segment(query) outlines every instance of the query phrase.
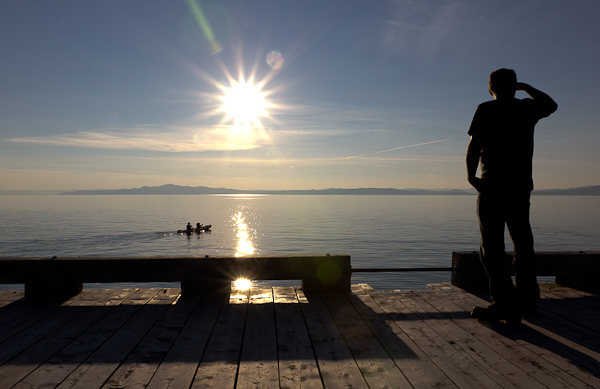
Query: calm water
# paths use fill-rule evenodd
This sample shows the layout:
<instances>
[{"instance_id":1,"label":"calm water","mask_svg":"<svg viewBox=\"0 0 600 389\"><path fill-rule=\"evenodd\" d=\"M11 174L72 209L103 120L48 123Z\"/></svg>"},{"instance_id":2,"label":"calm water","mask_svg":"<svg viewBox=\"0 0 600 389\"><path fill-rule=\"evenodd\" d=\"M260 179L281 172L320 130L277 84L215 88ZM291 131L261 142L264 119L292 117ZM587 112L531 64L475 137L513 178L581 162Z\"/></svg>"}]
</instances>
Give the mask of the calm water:
<instances>
[{"instance_id":1,"label":"calm water","mask_svg":"<svg viewBox=\"0 0 600 389\"><path fill-rule=\"evenodd\" d=\"M166 255L305 254L350 254L354 268L383 267L450 267L452 251L478 250L479 237L475 208L476 196L257 196L201 195L129 196L0 196L0 256L115 256ZM533 196L532 201L532 219L537 251L600 251L600 197L586 196ZM353 275L352 283L365 282L379 289L405 289L424 288L426 283L450 281L449 272L360 274ZM176 233L177 229L183 229L187 222L213 224L212 231L190 237ZM507 236L507 248L512 249ZM165 284L143 284L156 286Z\"/></svg>"}]
</instances>

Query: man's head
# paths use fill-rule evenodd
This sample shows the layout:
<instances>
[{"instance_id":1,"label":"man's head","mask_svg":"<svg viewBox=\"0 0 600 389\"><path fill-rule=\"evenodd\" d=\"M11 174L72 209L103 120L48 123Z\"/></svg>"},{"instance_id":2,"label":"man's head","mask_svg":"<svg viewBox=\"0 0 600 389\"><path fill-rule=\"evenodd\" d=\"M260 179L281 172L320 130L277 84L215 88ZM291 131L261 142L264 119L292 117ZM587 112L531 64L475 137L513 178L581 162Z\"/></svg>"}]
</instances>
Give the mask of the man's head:
<instances>
[{"instance_id":1,"label":"man's head","mask_svg":"<svg viewBox=\"0 0 600 389\"><path fill-rule=\"evenodd\" d=\"M516 86L517 80L516 73L511 69L507 69L501 68L491 73L489 79L489 90L492 95L496 98L513 98L515 94L516 90Z\"/></svg>"}]
</instances>

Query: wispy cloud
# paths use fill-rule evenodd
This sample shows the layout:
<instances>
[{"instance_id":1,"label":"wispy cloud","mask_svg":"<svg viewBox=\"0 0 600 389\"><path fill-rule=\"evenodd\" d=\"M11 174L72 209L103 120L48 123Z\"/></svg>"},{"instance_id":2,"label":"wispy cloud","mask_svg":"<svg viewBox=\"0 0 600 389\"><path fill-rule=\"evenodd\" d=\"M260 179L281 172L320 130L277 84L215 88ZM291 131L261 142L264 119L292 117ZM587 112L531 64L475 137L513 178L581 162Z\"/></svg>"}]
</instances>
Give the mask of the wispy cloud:
<instances>
[{"instance_id":1,"label":"wispy cloud","mask_svg":"<svg viewBox=\"0 0 600 389\"><path fill-rule=\"evenodd\" d=\"M380 45L385 51L396 54L416 55L427 58L435 56L440 50L449 49L453 52L460 51L484 41L489 33L489 21L488 17L495 16L494 22L496 27L500 21L496 14L486 15L485 5L478 1L468 0L441 0L429 1L407 0L392 0L389 6L389 18L382 28L382 38Z\"/></svg>"},{"instance_id":2,"label":"wispy cloud","mask_svg":"<svg viewBox=\"0 0 600 389\"><path fill-rule=\"evenodd\" d=\"M253 131L253 129L236 131L227 126L205 128L168 126L159 129L151 127L128 129L112 130L103 132L80 132L56 135L32 137L25 137L6 139L5 142L23 143L53 146L121 150L143 150L169 152L227 151L238 150L246 150L261 147L268 142L267 137L259 131Z\"/></svg>"},{"instance_id":3,"label":"wispy cloud","mask_svg":"<svg viewBox=\"0 0 600 389\"><path fill-rule=\"evenodd\" d=\"M366 159L369 161L364 163L364 164L372 166L377 165L386 165L392 162L404 161L433 162L439 162L440 158L413 158L374 158L372 156L393 151L432 144L449 141L451 139L443 139L434 141L402 146L366 154L352 156L333 158L314 158L304 159L298 164L293 164L287 167L287 169L291 169L308 166L321 166L351 162L361 159ZM253 176L252 178L260 177L266 175L277 172L286 168L276 169Z\"/></svg>"},{"instance_id":4,"label":"wispy cloud","mask_svg":"<svg viewBox=\"0 0 600 389\"><path fill-rule=\"evenodd\" d=\"M196 125L191 122L178 125L144 125L133 127L115 127L101 128L91 131L83 131L53 135L9 138L4 142L78 148L117 150L140 150L176 153L214 151L236 151L256 149L269 145L280 146L293 143L301 139L312 139L322 137L336 137L354 134L406 129L427 125L428 121L418 112L409 112L389 111L337 105L321 106L302 105L293 107L282 117L265 122L263 126L253 126L242 128L224 124Z\"/></svg>"}]
</instances>

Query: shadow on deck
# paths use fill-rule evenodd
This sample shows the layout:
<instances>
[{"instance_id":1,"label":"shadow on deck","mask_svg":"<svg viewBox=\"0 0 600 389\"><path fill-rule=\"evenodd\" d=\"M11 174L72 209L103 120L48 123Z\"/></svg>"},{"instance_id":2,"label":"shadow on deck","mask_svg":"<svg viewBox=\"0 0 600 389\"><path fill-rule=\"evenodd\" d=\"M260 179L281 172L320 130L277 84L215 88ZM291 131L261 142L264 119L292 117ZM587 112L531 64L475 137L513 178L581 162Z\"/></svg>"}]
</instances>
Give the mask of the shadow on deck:
<instances>
[{"instance_id":1,"label":"shadow on deck","mask_svg":"<svg viewBox=\"0 0 600 389\"><path fill-rule=\"evenodd\" d=\"M199 297L181 295L179 289L88 290L66 301L22 299L22 291L0 291L0 387L121 388L138 385L146 388L305 387L471 387L600 387L600 299L596 294L549 284L541 284L543 296L539 318L528 320L517 326L480 322L471 318L469 312L474 304L486 304L483 299L447 284L437 284L426 290L404 291L378 291L363 284L352 286L352 293L306 293L294 287L255 288L245 292L235 290L229 295Z\"/></svg>"}]
</instances>

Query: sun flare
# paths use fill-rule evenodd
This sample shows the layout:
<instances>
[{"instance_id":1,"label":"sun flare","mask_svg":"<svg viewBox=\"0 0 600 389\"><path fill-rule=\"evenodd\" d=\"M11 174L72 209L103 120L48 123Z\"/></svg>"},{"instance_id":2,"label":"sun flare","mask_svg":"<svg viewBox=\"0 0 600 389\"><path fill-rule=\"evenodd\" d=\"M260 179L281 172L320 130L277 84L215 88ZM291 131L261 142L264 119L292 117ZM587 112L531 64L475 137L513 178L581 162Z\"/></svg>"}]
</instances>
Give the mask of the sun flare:
<instances>
[{"instance_id":1,"label":"sun flare","mask_svg":"<svg viewBox=\"0 0 600 389\"><path fill-rule=\"evenodd\" d=\"M250 289L252 286L252 281L244 278L239 278L234 281L234 287L239 290L243 290L242 291Z\"/></svg>"},{"instance_id":2,"label":"sun flare","mask_svg":"<svg viewBox=\"0 0 600 389\"><path fill-rule=\"evenodd\" d=\"M233 120L236 126L248 127L252 125L257 126L261 126L260 118L268 115L267 109L270 105L266 98L266 93L262 91L262 84L254 84L252 80L246 81L242 79L238 81L230 81L230 87L223 86L221 87L223 94L220 98L222 102L221 111L225 113L225 121Z\"/></svg>"}]
</instances>

